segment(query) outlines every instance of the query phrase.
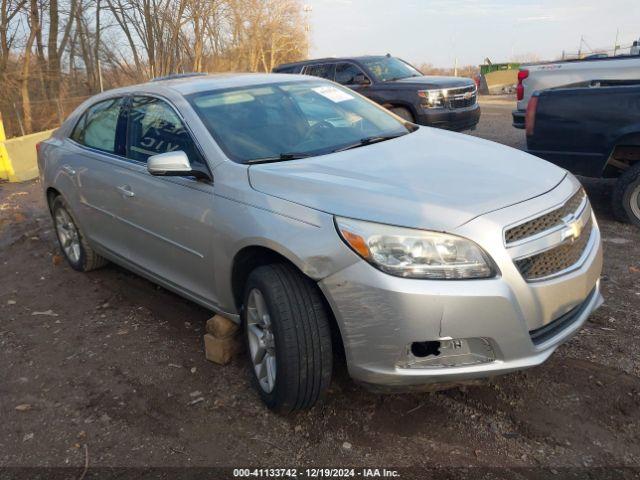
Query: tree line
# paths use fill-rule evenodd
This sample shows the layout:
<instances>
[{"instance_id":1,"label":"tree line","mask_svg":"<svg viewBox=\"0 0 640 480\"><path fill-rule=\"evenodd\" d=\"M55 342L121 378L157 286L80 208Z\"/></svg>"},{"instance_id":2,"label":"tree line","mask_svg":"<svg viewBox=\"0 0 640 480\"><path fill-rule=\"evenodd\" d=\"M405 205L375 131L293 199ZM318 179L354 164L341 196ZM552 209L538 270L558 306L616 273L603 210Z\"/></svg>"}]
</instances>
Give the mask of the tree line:
<instances>
[{"instance_id":1,"label":"tree line","mask_svg":"<svg viewBox=\"0 0 640 480\"><path fill-rule=\"evenodd\" d=\"M0 109L9 137L54 127L87 96L108 88L144 81L169 74L187 72L260 71L267 72L280 63L306 57L308 48L303 7L300 0L0 0Z\"/></svg>"}]
</instances>

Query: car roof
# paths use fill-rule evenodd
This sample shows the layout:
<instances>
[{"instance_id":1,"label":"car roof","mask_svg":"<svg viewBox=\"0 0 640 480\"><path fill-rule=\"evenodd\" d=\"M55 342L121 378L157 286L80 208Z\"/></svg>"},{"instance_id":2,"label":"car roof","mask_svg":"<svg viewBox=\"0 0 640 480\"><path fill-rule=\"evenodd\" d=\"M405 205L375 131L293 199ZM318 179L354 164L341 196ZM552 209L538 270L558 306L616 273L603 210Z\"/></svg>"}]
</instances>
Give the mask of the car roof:
<instances>
[{"instance_id":1,"label":"car roof","mask_svg":"<svg viewBox=\"0 0 640 480\"><path fill-rule=\"evenodd\" d=\"M184 76L162 79L157 79L149 82L118 88L105 93L110 95L123 94L128 94L137 92L160 93L168 89L177 92L182 95L188 95L204 91L220 90L229 88L265 85L275 83L318 80L318 78L302 75L247 73L223 73L215 74Z\"/></svg>"},{"instance_id":2,"label":"car roof","mask_svg":"<svg viewBox=\"0 0 640 480\"><path fill-rule=\"evenodd\" d=\"M293 66L313 64L320 63L332 62L347 61L357 61L374 60L383 58L387 58L387 55L367 55L363 56L343 57L329 57L314 59L312 59L296 62L287 63L278 65L276 69L289 67Z\"/></svg>"}]
</instances>

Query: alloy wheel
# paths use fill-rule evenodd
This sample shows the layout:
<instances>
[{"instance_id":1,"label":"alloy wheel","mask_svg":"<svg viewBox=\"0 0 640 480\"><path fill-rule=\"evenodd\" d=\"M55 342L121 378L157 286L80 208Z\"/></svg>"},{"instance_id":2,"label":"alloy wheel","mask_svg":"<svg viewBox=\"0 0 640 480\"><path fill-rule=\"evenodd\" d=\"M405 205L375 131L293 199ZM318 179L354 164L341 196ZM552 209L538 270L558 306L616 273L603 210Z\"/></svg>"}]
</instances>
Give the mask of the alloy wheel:
<instances>
[{"instance_id":1,"label":"alloy wheel","mask_svg":"<svg viewBox=\"0 0 640 480\"><path fill-rule=\"evenodd\" d=\"M254 370L259 383L264 392L268 393L272 392L275 386L276 378L276 363L275 340L272 328L272 323L268 308L263 295L259 289L255 288L249 292L247 304L247 331L250 354L251 359Z\"/></svg>"},{"instance_id":2,"label":"alloy wheel","mask_svg":"<svg viewBox=\"0 0 640 480\"><path fill-rule=\"evenodd\" d=\"M640 184L631 192L630 199L630 205L632 212L636 218L640 219Z\"/></svg>"},{"instance_id":3,"label":"alloy wheel","mask_svg":"<svg viewBox=\"0 0 640 480\"><path fill-rule=\"evenodd\" d=\"M79 233L76 226L68 212L63 208L58 208L55 214L55 222L56 230L60 244L65 254L71 262L78 263L80 259L80 242Z\"/></svg>"}]
</instances>

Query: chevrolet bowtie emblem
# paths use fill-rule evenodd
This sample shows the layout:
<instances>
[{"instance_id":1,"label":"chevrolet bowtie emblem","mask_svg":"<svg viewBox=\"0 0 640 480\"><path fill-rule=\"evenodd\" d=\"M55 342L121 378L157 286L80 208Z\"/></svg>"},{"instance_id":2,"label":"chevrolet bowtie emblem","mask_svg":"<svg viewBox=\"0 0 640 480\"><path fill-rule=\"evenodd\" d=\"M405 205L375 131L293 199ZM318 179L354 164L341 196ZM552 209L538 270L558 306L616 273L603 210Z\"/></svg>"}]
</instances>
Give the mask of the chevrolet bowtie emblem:
<instances>
[{"instance_id":1,"label":"chevrolet bowtie emblem","mask_svg":"<svg viewBox=\"0 0 640 480\"><path fill-rule=\"evenodd\" d=\"M463 99L467 100L471 98L472 97L472 93L470 92L465 92L463 95Z\"/></svg>"},{"instance_id":2,"label":"chevrolet bowtie emblem","mask_svg":"<svg viewBox=\"0 0 640 480\"><path fill-rule=\"evenodd\" d=\"M564 219L565 228L562 233L563 240L570 239L574 241L579 238L583 230L584 226L580 219L576 219L572 216Z\"/></svg>"}]
</instances>

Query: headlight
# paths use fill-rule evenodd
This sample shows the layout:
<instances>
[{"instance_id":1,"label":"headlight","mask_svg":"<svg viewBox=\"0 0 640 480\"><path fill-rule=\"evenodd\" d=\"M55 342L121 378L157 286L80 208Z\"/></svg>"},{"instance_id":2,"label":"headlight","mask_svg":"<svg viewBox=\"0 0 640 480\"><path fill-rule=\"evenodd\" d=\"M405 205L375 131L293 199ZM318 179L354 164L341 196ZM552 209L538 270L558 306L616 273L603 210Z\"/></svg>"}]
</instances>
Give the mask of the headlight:
<instances>
[{"instance_id":1,"label":"headlight","mask_svg":"<svg viewBox=\"0 0 640 480\"><path fill-rule=\"evenodd\" d=\"M405 228L336 217L337 228L342 238L357 254L377 268L392 275L411 278L434 279L469 279L488 278L496 275L496 269L489 257L480 247L470 240L449 234Z\"/></svg>"},{"instance_id":2,"label":"headlight","mask_svg":"<svg viewBox=\"0 0 640 480\"><path fill-rule=\"evenodd\" d=\"M445 89L434 89L432 90L422 90L418 91L418 96L420 96L422 100L422 105L427 108L440 108L444 107L449 92Z\"/></svg>"}]
</instances>

